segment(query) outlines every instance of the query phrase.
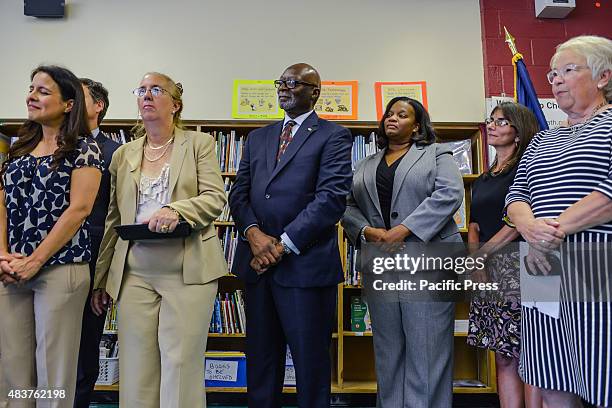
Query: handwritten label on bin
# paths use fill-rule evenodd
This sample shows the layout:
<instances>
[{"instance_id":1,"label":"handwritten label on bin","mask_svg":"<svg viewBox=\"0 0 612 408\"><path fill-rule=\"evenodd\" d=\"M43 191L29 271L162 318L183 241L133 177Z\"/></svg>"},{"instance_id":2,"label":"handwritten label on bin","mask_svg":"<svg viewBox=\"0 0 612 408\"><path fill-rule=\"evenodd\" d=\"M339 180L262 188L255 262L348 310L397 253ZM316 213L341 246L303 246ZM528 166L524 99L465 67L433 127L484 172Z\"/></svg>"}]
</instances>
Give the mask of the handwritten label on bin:
<instances>
[{"instance_id":1,"label":"handwritten label on bin","mask_svg":"<svg viewBox=\"0 0 612 408\"><path fill-rule=\"evenodd\" d=\"M205 380L215 381L237 382L238 362L236 361L214 360L210 359L206 359L205 376Z\"/></svg>"}]
</instances>

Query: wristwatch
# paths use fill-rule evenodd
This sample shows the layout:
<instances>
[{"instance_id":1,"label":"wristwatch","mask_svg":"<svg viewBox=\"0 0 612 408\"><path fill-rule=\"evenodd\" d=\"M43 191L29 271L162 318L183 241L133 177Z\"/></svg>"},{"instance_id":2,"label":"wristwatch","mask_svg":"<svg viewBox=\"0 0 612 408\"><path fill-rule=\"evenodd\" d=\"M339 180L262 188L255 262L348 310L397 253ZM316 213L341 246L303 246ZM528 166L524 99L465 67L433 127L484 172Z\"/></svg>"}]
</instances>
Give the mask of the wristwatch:
<instances>
[{"instance_id":1,"label":"wristwatch","mask_svg":"<svg viewBox=\"0 0 612 408\"><path fill-rule=\"evenodd\" d=\"M280 243L282 245L283 249L283 254L286 255L290 254L292 251L285 241L281 240Z\"/></svg>"},{"instance_id":2,"label":"wristwatch","mask_svg":"<svg viewBox=\"0 0 612 408\"><path fill-rule=\"evenodd\" d=\"M365 243L366 242L367 242L365 235L365 229L368 227L366 226L361 229L359 236L360 241Z\"/></svg>"}]
</instances>

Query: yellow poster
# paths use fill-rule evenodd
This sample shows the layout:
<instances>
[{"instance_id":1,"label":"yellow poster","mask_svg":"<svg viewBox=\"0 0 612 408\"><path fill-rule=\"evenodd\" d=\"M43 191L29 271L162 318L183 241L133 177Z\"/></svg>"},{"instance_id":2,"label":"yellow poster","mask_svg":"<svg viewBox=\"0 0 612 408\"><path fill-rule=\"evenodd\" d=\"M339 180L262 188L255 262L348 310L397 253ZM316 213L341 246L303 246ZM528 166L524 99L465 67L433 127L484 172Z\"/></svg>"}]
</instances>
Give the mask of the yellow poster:
<instances>
[{"instance_id":1,"label":"yellow poster","mask_svg":"<svg viewBox=\"0 0 612 408\"><path fill-rule=\"evenodd\" d=\"M357 112L358 81L322 81L321 92L320 96L315 107L315 112L322 118L340 120L357 120Z\"/></svg>"},{"instance_id":2,"label":"yellow poster","mask_svg":"<svg viewBox=\"0 0 612 408\"><path fill-rule=\"evenodd\" d=\"M232 117L243 119L274 119L283 118L284 114L278 104L277 93L274 84L274 80L234 80L233 96L232 101Z\"/></svg>"},{"instance_id":3,"label":"yellow poster","mask_svg":"<svg viewBox=\"0 0 612 408\"><path fill-rule=\"evenodd\" d=\"M399 96L405 96L417 100L422 103L425 108L428 109L426 86L426 81L420 81L418 82L375 82L375 91L376 101L377 117L381 118L388 102L392 99Z\"/></svg>"}]
</instances>

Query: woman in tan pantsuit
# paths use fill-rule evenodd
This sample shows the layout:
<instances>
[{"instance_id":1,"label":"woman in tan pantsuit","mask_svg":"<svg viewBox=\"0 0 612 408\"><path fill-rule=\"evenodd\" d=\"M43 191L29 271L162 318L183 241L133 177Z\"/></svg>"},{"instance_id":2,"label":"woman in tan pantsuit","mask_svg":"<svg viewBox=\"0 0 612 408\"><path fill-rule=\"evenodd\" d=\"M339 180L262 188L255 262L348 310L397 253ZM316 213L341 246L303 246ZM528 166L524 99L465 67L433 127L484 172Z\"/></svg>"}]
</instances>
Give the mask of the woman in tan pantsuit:
<instances>
[{"instance_id":1,"label":"woman in tan pantsuit","mask_svg":"<svg viewBox=\"0 0 612 408\"><path fill-rule=\"evenodd\" d=\"M137 139L121 147L115 152L109 170L111 174L111 196L104 234L97 263L92 304L94 311L99 314L107 304L109 296L119 303L120 406L128 408L194 408L205 407L203 360L209 324L217 288L217 279L227 273L227 267L213 222L222 211L226 199L219 167L216 161L214 141L210 135L180 129L182 86L163 74L147 73L135 91L143 124L135 129ZM127 242L119 238L113 227L123 224L148 223L149 230L160 233L172 232L180 220L187 221L193 230L188 237Z\"/></svg>"},{"instance_id":2,"label":"woman in tan pantsuit","mask_svg":"<svg viewBox=\"0 0 612 408\"><path fill-rule=\"evenodd\" d=\"M84 94L79 79L67 69L55 66L40 66L33 71L27 96L28 120L20 127L18 140L12 145L0 172L0 283L0 335L2 391L8 394L0 396L0 404L23 408L71 408L73 404L83 308L89 288L88 262L91 256L87 217L92 209L101 178L101 157L97 144L91 137L87 124ZM21 391L38 389L39 399L25 398Z\"/></svg>"}]
</instances>

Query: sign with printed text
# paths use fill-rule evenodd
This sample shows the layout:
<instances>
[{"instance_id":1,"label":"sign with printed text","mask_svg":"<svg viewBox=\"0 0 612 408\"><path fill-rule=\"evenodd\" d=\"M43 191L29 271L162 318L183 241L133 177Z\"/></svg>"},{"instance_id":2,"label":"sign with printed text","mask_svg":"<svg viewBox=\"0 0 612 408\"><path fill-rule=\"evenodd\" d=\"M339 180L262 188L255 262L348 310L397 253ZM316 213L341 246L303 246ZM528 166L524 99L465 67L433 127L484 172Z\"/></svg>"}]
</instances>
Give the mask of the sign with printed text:
<instances>
[{"instance_id":1,"label":"sign with printed text","mask_svg":"<svg viewBox=\"0 0 612 408\"><path fill-rule=\"evenodd\" d=\"M322 81L321 86L321 93L314 110L318 116L325 119L340 120L357 120L358 114L358 81Z\"/></svg>"},{"instance_id":2,"label":"sign with printed text","mask_svg":"<svg viewBox=\"0 0 612 408\"><path fill-rule=\"evenodd\" d=\"M425 108L428 109L427 93L426 88L426 81L419 81L417 82L375 82L375 92L376 104L377 118L382 118L387 104L392 99L399 96L405 96L417 100L422 103Z\"/></svg>"},{"instance_id":3,"label":"sign with printed text","mask_svg":"<svg viewBox=\"0 0 612 408\"><path fill-rule=\"evenodd\" d=\"M230 361L222 360L206 359L205 374L205 380L213 381L236 382L238 378L238 361Z\"/></svg>"},{"instance_id":4,"label":"sign with printed text","mask_svg":"<svg viewBox=\"0 0 612 408\"><path fill-rule=\"evenodd\" d=\"M232 117L240 119L278 119L284 117L284 113L279 107L276 89L274 85L274 80L234 80L233 88L232 109Z\"/></svg>"},{"instance_id":5,"label":"sign with printed text","mask_svg":"<svg viewBox=\"0 0 612 408\"><path fill-rule=\"evenodd\" d=\"M550 129L553 129L563 125L567 120L567 115L559 108L555 99L553 98L538 98L538 100L542 109L547 122ZM515 100L511 97L499 96L494 96L485 99L485 118L489 116L495 107L503 102L512 102ZM488 145L488 163L493 163L496 153L494 148Z\"/></svg>"},{"instance_id":6,"label":"sign with printed text","mask_svg":"<svg viewBox=\"0 0 612 408\"><path fill-rule=\"evenodd\" d=\"M567 115L559 108L555 99L553 98L538 98L541 107L550 129L560 127L567 119ZM486 117L489 116L495 106L499 105L500 103L508 101L512 102L515 100L511 97L494 96L485 99L485 113Z\"/></svg>"}]
</instances>

